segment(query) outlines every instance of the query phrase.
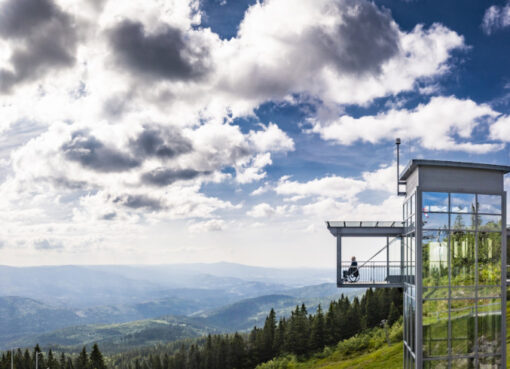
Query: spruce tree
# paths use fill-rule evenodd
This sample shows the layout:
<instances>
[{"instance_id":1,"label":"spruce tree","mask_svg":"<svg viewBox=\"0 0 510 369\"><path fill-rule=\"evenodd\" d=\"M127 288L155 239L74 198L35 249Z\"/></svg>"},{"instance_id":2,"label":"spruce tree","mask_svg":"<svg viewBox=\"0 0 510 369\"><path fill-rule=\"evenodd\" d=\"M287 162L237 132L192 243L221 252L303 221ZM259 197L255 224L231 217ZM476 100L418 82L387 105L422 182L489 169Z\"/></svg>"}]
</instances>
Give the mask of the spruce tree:
<instances>
[{"instance_id":1,"label":"spruce tree","mask_svg":"<svg viewBox=\"0 0 510 369\"><path fill-rule=\"evenodd\" d=\"M396 321L398 321L401 315L400 313L393 302L391 302L391 304L388 317L387 319L389 325L393 325Z\"/></svg>"},{"instance_id":2,"label":"spruce tree","mask_svg":"<svg viewBox=\"0 0 510 369\"><path fill-rule=\"evenodd\" d=\"M317 312L312 321L312 325L311 330L309 345L310 350L315 351L320 351L324 348L325 342L325 329L324 314L323 316L321 305L319 304Z\"/></svg>"},{"instance_id":3,"label":"spruce tree","mask_svg":"<svg viewBox=\"0 0 510 369\"><path fill-rule=\"evenodd\" d=\"M90 354L90 365L91 369L106 369L106 367L103 356L98 347L97 343L95 343Z\"/></svg>"},{"instance_id":4,"label":"spruce tree","mask_svg":"<svg viewBox=\"0 0 510 369\"><path fill-rule=\"evenodd\" d=\"M274 309L272 309L266 319L262 333L262 341L261 358L261 362L267 361L273 358L274 354L273 350L275 337L276 325L276 315Z\"/></svg>"},{"instance_id":5,"label":"spruce tree","mask_svg":"<svg viewBox=\"0 0 510 369\"><path fill-rule=\"evenodd\" d=\"M87 353L86 348L87 347L83 346L82 350L78 356L75 361L74 367L77 369L89 369L89 361Z\"/></svg>"}]
</instances>

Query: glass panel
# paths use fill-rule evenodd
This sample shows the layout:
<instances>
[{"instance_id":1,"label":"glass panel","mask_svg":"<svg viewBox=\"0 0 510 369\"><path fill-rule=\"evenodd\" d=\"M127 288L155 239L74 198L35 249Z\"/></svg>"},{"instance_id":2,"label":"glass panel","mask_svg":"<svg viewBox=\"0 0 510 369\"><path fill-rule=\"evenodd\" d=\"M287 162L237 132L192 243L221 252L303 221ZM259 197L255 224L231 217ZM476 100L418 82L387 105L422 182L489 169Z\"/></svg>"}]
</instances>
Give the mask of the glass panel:
<instances>
[{"instance_id":1,"label":"glass panel","mask_svg":"<svg viewBox=\"0 0 510 369\"><path fill-rule=\"evenodd\" d=\"M432 192L423 192L422 197L423 206L422 209L423 212L448 212L448 193Z\"/></svg>"},{"instance_id":2,"label":"glass panel","mask_svg":"<svg viewBox=\"0 0 510 369\"><path fill-rule=\"evenodd\" d=\"M423 212L422 217L423 229L448 229L448 214L434 213L429 213Z\"/></svg>"},{"instance_id":3,"label":"glass panel","mask_svg":"<svg viewBox=\"0 0 510 369\"><path fill-rule=\"evenodd\" d=\"M501 363L501 359L498 355L494 357L484 357L479 359L479 368L482 369L501 369L502 367Z\"/></svg>"},{"instance_id":4,"label":"glass panel","mask_svg":"<svg viewBox=\"0 0 510 369\"><path fill-rule=\"evenodd\" d=\"M478 195L478 212L481 213L497 214L501 214L501 197L498 195Z\"/></svg>"},{"instance_id":5,"label":"glass panel","mask_svg":"<svg viewBox=\"0 0 510 369\"><path fill-rule=\"evenodd\" d=\"M446 286L442 287L424 287L423 290L423 299L433 299L444 298L444 299L448 298L449 294L449 288Z\"/></svg>"},{"instance_id":6,"label":"glass panel","mask_svg":"<svg viewBox=\"0 0 510 369\"><path fill-rule=\"evenodd\" d=\"M482 232L478 234L478 270L479 284L484 285L499 285L501 280L501 233L497 232Z\"/></svg>"},{"instance_id":7,"label":"glass panel","mask_svg":"<svg viewBox=\"0 0 510 369\"><path fill-rule=\"evenodd\" d=\"M501 216L495 215L478 215L479 225L479 229L481 230L494 231L502 231Z\"/></svg>"},{"instance_id":8,"label":"glass panel","mask_svg":"<svg viewBox=\"0 0 510 369\"><path fill-rule=\"evenodd\" d=\"M423 302L423 351L424 357L439 356L448 354L448 300L427 300Z\"/></svg>"},{"instance_id":9,"label":"glass panel","mask_svg":"<svg viewBox=\"0 0 510 369\"><path fill-rule=\"evenodd\" d=\"M454 369L474 369L475 367L475 362L473 358L465 358L463 359L455 359L451 361L451 368Z\"/></svg>"},{"instance_id":10,"label":"glass panel","mask_svg":"<svg viewBox=\"0 0 510 369\"><path fill-rule=\"evenodd\" d=\"M424 369L448 369L448 360L432 360L430 361L424 361Z\"/></svg>"},{"instance_id":11,"label":"glass panel","mask_svg":"<svg viewBox=\"0 0 510 369\"><path fill-rule=\"evenodd\" d=\"M452 231L450 235L451 239L450 243L451 251L452 275L452 286L475 286L475 232Z\"/></svg>"},{"instance_id":12,"label":"glass panel","mask_svg":"<svg viewBox=\"0 0 510 369\"><path fill-rule=\"evenodd\" d=\"M501 286L497 285L499 286L478 287L478 296L481 297L500 297L501 295Z\"/></svg>"},{"instance_id":13,"label":"glass panel","mask_svg":"<svg viewBox=\"0 0 510 369\"><path fill-rule=\"evenodd\" d=\"M423 269L422 273L423 281L423 286L448 286L448 241L447 232L439 231L424 231L423 234L422 245L423 257Z\"/></svg>"},{"instance_id":14,"label":"glass panel","mask_svg":"<svg viewBox=\"0 0 510 369\"><path fill-rule=\"evenodd\" d=\"M451 291L451 297L454 298L473 298L475 297L476 287L474 286L464 287L460 287L452 286Z\"/></svg>"},{"instance_id":15,"label":"glass panel","mask_svg":"<svg viewBox=\"0 0 510 369\"><path fill-rule=\"evenodd\" d=\"M475 214L451 214L450 217L451 224L451 228L455 230L475 230L476 216Z\"/></svg>"},{"instance_id":16,"label":"glass panel","mask_svg":"<svg viewBox=\"0 0 510 369\"><path fill-rule=\"evenodd\" d=\"M475 334L475 316L476 306L474 298L467 300L451 300L451 346L453 354L466 355L474 352Z\"/></svg>"},{"instance_id":17,"label":"glass panel","mask_svg":"<svg viewBox=\"0 0 510 369\"><path fill-rule=\"evenodd\" d=\"M478 340L479 352L484 354L499 353L501 346L501 299L484 299L479 300L478 311Z\"/></svg>"},{"instance_id":18,"label":"glass panel","mask_svg":"<svg viewBox=\"0 0 510 369\"><path fill-rule=\"evenodd\" d=\"M451 212L470 213L476 213L476 202L474 194L465 194L451 193Z\"/></svg>"}]
</instances>

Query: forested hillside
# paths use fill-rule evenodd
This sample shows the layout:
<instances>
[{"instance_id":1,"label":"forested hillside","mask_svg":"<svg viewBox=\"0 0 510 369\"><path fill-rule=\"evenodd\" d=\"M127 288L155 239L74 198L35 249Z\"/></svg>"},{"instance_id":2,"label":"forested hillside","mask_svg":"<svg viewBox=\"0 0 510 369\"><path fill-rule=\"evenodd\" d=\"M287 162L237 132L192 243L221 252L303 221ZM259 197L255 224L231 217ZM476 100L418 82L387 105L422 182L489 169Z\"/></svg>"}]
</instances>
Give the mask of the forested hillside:
<instances>
[{"instance_id":1,"label":"forested hillside","mask_svg":"<svg viewBox=\"0 0 510 369\"><path fill-rule=\"evenodd\" d=\"M361 299L355 298L351 301L343 295L338 301L332 301L325 312L320 306L314 314L309 314L305 305L297 306L289 318L277 318L274 309L270 311L262 328L255 327L248 333L243 334L237 333L226 335L210 335L204 340L184 344L178 349L174 345L120 354L111 358L110 365L114 369L250 369L281 355L292 354L298 357L306 357L323 350L325 346L333 345L342 340L351 337L364 330L376 327L385 319L390 325L397 321L402 313L402 292L397 289L380 289L375 291L369 290Z\"/></svg>"},{"instance_id":2,"label":"forested hillside","mask_svg":"<svg viewBox=\"0 0 510 369\"><path fill-rule=\"evenodd\" d=\"M273 360L306 360L324 352L325 348L335 346L338 342L379 327L385 319L389 326L398 321L402 313L402 292L397 289L381 289L374 291L368 290L362 298L355 297L352 301L344 296L331 302L325 312L320 305L312 315L304 304L296 306L289 317L278 317L273 309L269 312L262 327L255 327L248 332L212 335L205 337L133 349L108 357L105 364L111 369L252 369L263 363ZM45 355L40 355L41 368L58 369L99 369L93 364L92 353L96 358L100 349L95 344L90 356L84 347L81 353L68 356L61 354L58 360L51 350ZM34 367L35 352L39 351L38 345L32 354L18 350L15 355L15 369L30 369ZM0 369L8 369L10 365L10 353L4 353L0 361ZM359 343L355 343L362 349L367 346Z\"/></svg>"}]
</instances>

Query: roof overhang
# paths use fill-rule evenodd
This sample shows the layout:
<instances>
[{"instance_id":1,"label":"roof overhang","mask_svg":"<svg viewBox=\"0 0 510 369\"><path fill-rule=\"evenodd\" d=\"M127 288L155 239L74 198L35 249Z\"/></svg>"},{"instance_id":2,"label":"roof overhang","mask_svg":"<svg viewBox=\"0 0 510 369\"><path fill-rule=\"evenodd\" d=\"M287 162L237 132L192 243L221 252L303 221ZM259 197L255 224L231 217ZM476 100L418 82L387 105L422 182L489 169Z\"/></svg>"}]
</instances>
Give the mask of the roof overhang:
<instances>
[{"instance_id":1,"label":"roof overhang","mask_svg":"<svg viewBox=\"0 0 510 369\"><path fill-rule=\"evenodd\" d=\"M326 224L328 229L333 236L350 237L401 237L404 231L403 221L327 221Z\"/></svg>"},{"instance_id":2,"label":"roof overhang","mask_svg":"<svg viewBox=\"0 0 510 369\"><path fill-rule=\"evenodd\" d=\"M407 165L400 176L400 180L405 181L417 167L421 166L436 167L441 167L461 169L475 169L492 171L499 172L503 174L510 173L510 166L476 163L464 162L448 161L434 160L412 159Z\"/></svg>"}]
</instances>

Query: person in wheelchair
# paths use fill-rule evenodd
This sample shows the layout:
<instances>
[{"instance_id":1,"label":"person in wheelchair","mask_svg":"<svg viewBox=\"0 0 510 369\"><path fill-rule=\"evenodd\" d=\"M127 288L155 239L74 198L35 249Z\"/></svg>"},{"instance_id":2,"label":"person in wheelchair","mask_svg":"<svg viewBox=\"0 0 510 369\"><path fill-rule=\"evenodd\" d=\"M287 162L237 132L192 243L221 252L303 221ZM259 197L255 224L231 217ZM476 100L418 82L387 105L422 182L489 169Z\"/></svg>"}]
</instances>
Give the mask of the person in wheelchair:
<instances>
[{"instance_id":1,"label":"person in wheelchair","mask_svg":"<svg viewBox=\"0 0 510 369\"><path fill-rule=\"evenodd\" d=\"M357 264L356 258L354 255L351 259L351 264L348 270L344 271L343 272L343 277L344 281L348 281L355 282L359 277L358 262Z\"/></svg>"}]
</instances>

